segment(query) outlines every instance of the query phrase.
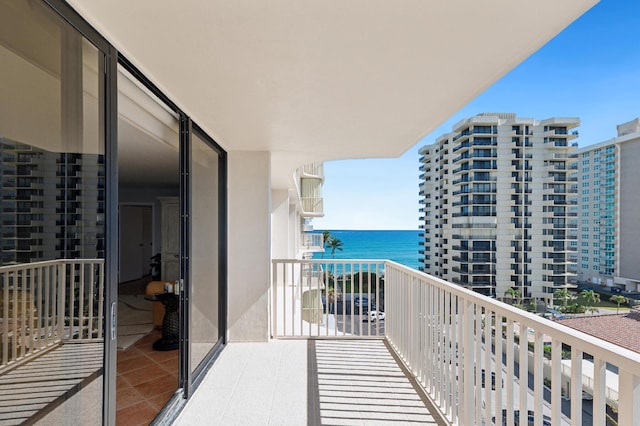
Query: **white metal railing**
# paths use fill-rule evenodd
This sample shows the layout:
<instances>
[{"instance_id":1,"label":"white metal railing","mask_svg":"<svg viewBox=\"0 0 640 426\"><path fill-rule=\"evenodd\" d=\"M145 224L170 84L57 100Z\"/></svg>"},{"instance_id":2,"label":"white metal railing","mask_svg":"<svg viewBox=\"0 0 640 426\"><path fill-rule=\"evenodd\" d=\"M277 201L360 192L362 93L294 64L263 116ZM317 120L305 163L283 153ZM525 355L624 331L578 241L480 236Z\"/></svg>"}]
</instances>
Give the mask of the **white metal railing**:
<instances>
[{"instance_id":1,"label":"white metal railing","mask_svg":"<svg viewBox=\"0 0 640 426\"><path fill-rule=\"evenodd\" d=\"M542 424L543 416L548 417L553 425L583 425L582 388L592 390L593 417L591 424L604 426L606 422L606 404L617 401L617 421L619 425L640 426L640 354L615 345L391 261L356 260L318 261L274 260L273 265L272 306L272 332L275 337L339 337L366 338L383 335L448 421L460 425L501 424L504 408L506 424L514 424L514 408L523 413L533 410L536 424ZM358 295L378 302L385 312L385 320L372 324L345 312L345 302L339 308L335 299L326 304L327 290L341 285L352 301ZM374 272L372 290L360 293L345 284L354 282L353 274L359 271ZM563 397L570 397L571 415L562 411ZM305 304L304 293L313 290L311 301ZM527 424L527 416L521 415L519 424ZM545 346L550 346L552 352L545 357ZM563 370L563 358L571 367ZM313 314L304 314L304 309L310 309ZM613 374L611 366L617 368L617 374Z\"/></svg>"},{"instance_id":2,"label":"white metal railing","mask_svg":"<svg viewBox=\"0 0 640 426\"><path fill-rule=\"evenodd\" d=\"M332 338L365 336L367 338L384 336L384 320L378 320L378 311L384 311L383 262L363 260L352 261L298 260L274 260L271 292L272 308L272 335L279 338L290 337L328 337ZM375 315L375 320L371 321L371 315Z\"/></svg>"},{"instance_id":3,"label":"white metal railing","mask_svg":"<svg viewBox=\"0 0 640 426\"><path fill-rule=\"evenodd\" d=\"M306 250L313 251L322 251L324 248L324 237L322 233L302 233L301 236L301 248Z\"/></svg>"},{"instance_id":4,"label":"white metal railing","mask_svg":"<svg viewBox=\"0 0 640 426\"><path fill-rule=\"evenodd\" d=\"M323 214L323 197L301 197L302 207L305 214Z\"/></svg>"},{"instance_id":5,"label":"white metal railing","mask_svg":"<svg viewBox=\"0 0 640 426\"><path fill-rule=\"evenodd\" d=\"M17 363L42 350L68 340L99 340L103 338L104 262L100 259L61 259L0 267L0 371Z\"/></svg>"},{"instance_id":6,"label":"white metal railing","mask_svg":"<svg viewBox=\"0 0 640 426\"><path fill-rule=\"evenodd\" d=\"M302 173L307 176L324 177L323 168L323 163L312 163L308 164L305 164L301 169Z\"/></svg>"}]
</instances>

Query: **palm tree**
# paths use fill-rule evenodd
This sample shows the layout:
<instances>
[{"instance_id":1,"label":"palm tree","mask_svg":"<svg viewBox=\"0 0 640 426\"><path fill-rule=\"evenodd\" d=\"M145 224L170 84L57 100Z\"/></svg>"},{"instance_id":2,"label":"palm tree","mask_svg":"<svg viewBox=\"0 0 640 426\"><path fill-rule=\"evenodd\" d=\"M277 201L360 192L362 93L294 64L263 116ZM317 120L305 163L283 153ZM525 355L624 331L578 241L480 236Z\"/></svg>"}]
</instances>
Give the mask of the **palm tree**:
<instances>
[{"instance_id":1,"label":"palm tree","mask_svg":"<svg viewBox=\"0 0 640 426\"><path fill-rule=\"evenodd\" d=\"M568 302L572 297L572 295L567 288L559 288L554 293L555 297L561 300L563 308L567 309L566 308Z\"/></svg>"},{"instance_id":2,"label":"palm tree","mask_svg":"<svg viewBox=\"0 0 640 426\"><path fill-rule=\"evenodd\" d=\"M328 241L327 242L327 247L332 249L331 250L332 259L334 258L336 249L337 250L342 251L343 242L339 239L336 237L330 237Z\"/></svg>"},{"instance_id":3,"label":"palm tree","mask_svg":"<svg viewBox=\"0 0 640 426\"><path fill-rule=\"evenodd\" d=\"M331 235L329 231L328 230L324 230L323 233L323 249L327 248L328 246L328 242L331 237ZM321 258L324 259L324 249L322 252Z\"/></svg>"},{"instance_id":4,"label":"palm tree","mask_svg":"<svg viewBox=\"0 0 640 426\"><path fill-rule=\"evenodd\" d=\"M612 295L609 300L615 303L617 303L617 308L616 313L620 312L619 311L620 304L625 303L627 303L627 298L621 295Z\"/></svg>"},{"instance_id":5,"label":"palm tree","mask_svg":"<svg viewBox=\"0 0 640 426\"><path fill-rule=\"evenodd\" d=\"M588 307L587 312L591 312L593 316L594 315L599 312L599 309L597 307L591 306L592 307Z\"/></svg>"},{"instance_id":6,"label":"palm tree","mask_svg":"<svg viewBox=\"0 0 640 426\"><path fill-rule=\"evenodd\" d=\"M593 305L600 302L600 294L595 292L594 290L583 290L580 294L581 297L584 298L587 304L587 309L585 310L592 312L593 314L597 310Z\"/></svg>"},{"instance_id":7,"label":"palm tree","mask_svg":"<svg viewBox=\"0 0 640 426\"><path fill-rule=\"evenodd\" d=\"M520 290L514 287L511 287L506 290L505 294L506 296L510 296L513 301L514 299L516 303L516 305L520 305L520 299L521 295Z\"/></svg>"}]
</instances>

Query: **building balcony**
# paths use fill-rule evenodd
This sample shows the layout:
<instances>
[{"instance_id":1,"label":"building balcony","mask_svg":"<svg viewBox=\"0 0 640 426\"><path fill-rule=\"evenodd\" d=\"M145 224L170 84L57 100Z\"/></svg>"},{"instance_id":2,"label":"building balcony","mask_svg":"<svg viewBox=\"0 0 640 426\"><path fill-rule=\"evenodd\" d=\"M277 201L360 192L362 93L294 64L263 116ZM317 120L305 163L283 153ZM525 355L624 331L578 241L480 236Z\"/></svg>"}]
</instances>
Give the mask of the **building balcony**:
<instances>
[{"instance_id":1,"label":"building balcony","mask_svg":"<svg viewBox=\"0 0 640 426\"><path fill-rule=\"evenodd\" d=\"M506 424L514 424L514 409L544 414L554 425L587 424L605 425L606 405L619 425L636 425L640 415L640 354L631 351L410 268L385 260L273 260L270 295L270 341L228 343L175 420L175 424L209 424L213 411L219 424L267 424L404 423L468 425L489 424L506 409ZM0 330L8 330L7 321L29 317L24 308L34 309L21 292L4 288ZM47 353L89 345L65 344L56 337L50 344L62 346ZM474 289L491 288L490 282L464 283ZM70 338L62 322L50 330ZM102 273L100 262L87 263L87 270ZM36 364L23 357L19 368L25 370ZM384 319L370 320L372 311L385 313ZM583 390L593 396L593 400L582 399ZM7 347L4 338L2 354L12 353ZM12 305L7 295L21 298ZM85 336L92 336L90 320ZM2 271L15 274L15 266ZM29 345L48 344L38 340ZM49 266L63 267L60 261Z\"/></svg>"},{"instance_id":2,"label":"building balcony","mask_svg":"<svg viewBox=\"0 0 640 426\"><path fill-rule=\"evenodd\" d=\"M311 163L305 165L300 168L301 177L305 178L309 178L324 179L323 163Z\"/></svg>"},{"instance_id":3,"label":"building balcony","mask_svg":"<svg viewBox=\"0 0 640 426\"><path fill-rule=\"evenodd\" d=\"M301 201L303 213L302 212L301 216L306 217L321 217L324 215L323 208L323 197L301 197Z\"/></svg>"},{"instance_id":4,"label":"building balcony","mask_svg":"<svg viewBox=\"0 0 640 426\"><path fill-rule=\"evenodd\" d=\"M302 233L301 236L301 250L309 252L320 252L324 251L324 237L322 233Z\"/></svg>"},{"instance_id":5,"label":"building balcony","mask_svg":"<svg viewBox=\"0 0 640 426\"><path fill-rule=\"evenodd\" d=\"M281 415L300 416L300 423L331 422L339 418L381 422L394 420L427 422L430 417L442 417L451 424L468 425L486 423L507 407L518 407L548 416L553 424L605 424L605 404L618 412L618 424L636 424L640 414L640 354L625 349L390 261L346 261L335 262L286 260L274 261L272 330L274 341L260 344L231 344L202 385L231 389L248 396L229 396L227 392L200 392L204 401L238 406L238 410L222 410L232 416L255 415L261 411L272 420ZM402 399L415 401L410 404L388 405L389 399L372 398L403 387L411 379L434 403L427 408L409 387ZM212 403L208 402L197 408L195 398L188 403L182 416L207 415ZM593 395L593 420L583 410L582 390ZM373 322L363 321L365 310L385 311L385 320ZM341 296L326 303L324 290L331 287L344 289ZM275 367L265 369L266 363L249 360L263 353ZM528 365L528 380L520 380L518 372L523 365ZM338 386L350 379L350 391L342 392ZM270 392L261 392L256 380L264 381ZM611 374L605 363L618 367L618 374ZM240 386L223 387L235 380L246 381ZM519 345L520 336L527 336L530 345ZM543 346L551 346L551 355L544 355ZM387 380L379 376L383 363ZM357 373L358 385L354 387L352 375ZM229 367L231 362L238 362L239 369ZM279 274L291 267L295 273ZM562 405L563 394L571 399ZM507 409L507 416L513 417L513 411ZM293 338L314 340L281 340ZM498 330L493 324L503 324ZM263 401L268 408L260 408Z\"/></svg>"}]
</instances>

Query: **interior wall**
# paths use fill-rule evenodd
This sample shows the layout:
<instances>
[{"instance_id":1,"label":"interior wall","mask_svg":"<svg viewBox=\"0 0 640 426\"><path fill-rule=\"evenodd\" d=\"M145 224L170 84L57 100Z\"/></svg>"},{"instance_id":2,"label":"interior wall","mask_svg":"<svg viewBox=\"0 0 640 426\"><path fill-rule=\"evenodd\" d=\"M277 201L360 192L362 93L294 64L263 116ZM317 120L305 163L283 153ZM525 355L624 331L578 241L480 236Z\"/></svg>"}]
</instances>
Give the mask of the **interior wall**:
<instances>
[{"instance_id":1,"label":"interior wall","mask_svg":"<svg viewBox=\"0 0 640 426\"><path fill-rule=\"evenodd\" d=\"M134 188L130 187L119 188L119 202L123 204L153 204L153 246L152 255L160 252L161 246L161 206L158 197L173 196L179 196L179 186L173 187L138 187Z\"/></svg>"}]
</instances>

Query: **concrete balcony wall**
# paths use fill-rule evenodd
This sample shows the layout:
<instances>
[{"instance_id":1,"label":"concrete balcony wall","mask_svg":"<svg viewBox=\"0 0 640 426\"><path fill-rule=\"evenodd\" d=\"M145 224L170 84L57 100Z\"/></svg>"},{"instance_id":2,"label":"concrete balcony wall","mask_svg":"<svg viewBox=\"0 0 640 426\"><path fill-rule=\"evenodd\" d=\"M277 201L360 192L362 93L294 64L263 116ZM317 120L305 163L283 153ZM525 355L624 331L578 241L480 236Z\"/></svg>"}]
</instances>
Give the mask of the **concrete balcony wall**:
<instances>
[{"instance_id":1,"label":"concrete balcony wall","mask_svg":"<svg viewBox=\"0 0 640 426\"><path fill-rule=\"evenodd\" d=\"M228 336L230 341L266 341L268 337L268 297L270 270L271 236L271 210L270 154L266 152L255 152L235 151L228 154L228 233L230 237L228 246Z\"/></svg>"}]
</instances>

